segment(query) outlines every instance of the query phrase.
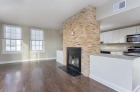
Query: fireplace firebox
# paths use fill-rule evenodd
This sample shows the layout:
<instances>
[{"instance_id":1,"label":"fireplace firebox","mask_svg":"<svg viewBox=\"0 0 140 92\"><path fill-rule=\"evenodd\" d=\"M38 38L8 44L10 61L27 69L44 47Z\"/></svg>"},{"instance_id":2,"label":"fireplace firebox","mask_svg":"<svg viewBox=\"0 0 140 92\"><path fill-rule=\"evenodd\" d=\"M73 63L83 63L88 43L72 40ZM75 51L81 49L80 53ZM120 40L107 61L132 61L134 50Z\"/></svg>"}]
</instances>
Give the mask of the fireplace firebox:
<instances>
[{"instance_id":1,"label":"fireplace firebox","mask_svg":"<svg viewBox=\"0 0 140 92\"><path fill-rule=\"evenodd\" d=\"M81 74L81 47L67 47L67 61L66 59L67 63L66 66L60 66L59 68L71 75L75 77L76 76L82 75Z\"/></svg>"},{"instance_id":2,"label":"fireplace firebox","mask_svg":"<svg viewBox=\"0 0 140 92\"><path fill-rule=\"evenodd\" d=\"M67 66L70 67L75 68L76 71L81 72L81 48L79 47L67 47Z\"/></svg>"}]
</instances>

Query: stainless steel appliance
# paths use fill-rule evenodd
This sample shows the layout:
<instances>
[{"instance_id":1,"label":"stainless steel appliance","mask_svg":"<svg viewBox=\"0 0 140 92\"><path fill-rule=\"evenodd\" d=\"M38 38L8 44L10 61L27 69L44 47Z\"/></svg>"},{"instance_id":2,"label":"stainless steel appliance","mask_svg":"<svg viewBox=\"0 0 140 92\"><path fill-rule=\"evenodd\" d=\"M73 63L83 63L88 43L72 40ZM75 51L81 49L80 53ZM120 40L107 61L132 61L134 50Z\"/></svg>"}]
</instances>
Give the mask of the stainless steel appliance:
<instances>
[{"instance_id":1,"label":"stainless steel appliance","mask_svg":"<svg viewBox=\"0 0 140 92\"><path fill-rule=\"evenodd\" d=\"M126 39L128 43L140 43L140 34L135 34L133 35L127 35L127 39Z\"/></svg>"},{"instance_id":2,"label":"stainless steel appliance","mask_svg":"<svg viewBox=\"0 0 140 92\"><path fill-rule=\"evenodd\" d=\"M131 56L140 56L140 46L130 46L132 47L128 47L128 51L126 51L125 50L124 55Z\"/></svg>"}]
</instances>

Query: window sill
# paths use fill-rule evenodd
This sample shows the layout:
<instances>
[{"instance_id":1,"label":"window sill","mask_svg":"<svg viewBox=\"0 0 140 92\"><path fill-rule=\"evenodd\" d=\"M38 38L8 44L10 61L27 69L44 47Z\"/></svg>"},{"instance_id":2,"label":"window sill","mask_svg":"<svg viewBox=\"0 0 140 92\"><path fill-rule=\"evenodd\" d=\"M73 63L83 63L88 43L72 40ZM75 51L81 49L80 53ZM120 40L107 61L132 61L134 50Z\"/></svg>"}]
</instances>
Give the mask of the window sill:
<instances>
[{"instance_id":1,"label":"window sill","mask_svg":"<svg viewBox=\"0 0 140 92\"><path fill-rule=\"evenodd\" d=\"M45 53L45 51L30 51L30 53Z\"/></svg>"},{"instance_id":2,"label":"window sill","mask_svg":"<svg viewBox=\"0 0 140 92\"><path fill-rule=\"evenodd\" d=\"M3 52L0 54L23 54L23 52Z\"/></svg>"}]
</instances>

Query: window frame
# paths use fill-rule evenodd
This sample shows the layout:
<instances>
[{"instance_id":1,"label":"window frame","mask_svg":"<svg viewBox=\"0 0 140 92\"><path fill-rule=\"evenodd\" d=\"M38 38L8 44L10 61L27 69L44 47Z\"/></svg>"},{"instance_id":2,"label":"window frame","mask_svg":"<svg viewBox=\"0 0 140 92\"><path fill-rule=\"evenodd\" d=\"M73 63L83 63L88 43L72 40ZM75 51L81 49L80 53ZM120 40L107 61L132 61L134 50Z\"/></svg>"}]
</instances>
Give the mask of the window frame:
<instances>
[{"instance_id":1,"label":"window frame","mask_svg":"<svg viewBox=\"0 0 140 92\"><path fill-rule=\"evenodd\" d=\"M45 42L44 35L44 30L42 29L34 28L30 28L30 53L45 53ZM42 51L38 50L34 51L32 51L32 41L38 41L36 40L32 40L32 32L31 34L32 30L35 30L42 31L43 33L42 37L43 35L43 40L39 40L43 42L42 44L43 48L42 46Z\"/></svg>"},{"instance_id":2,"label":"window frame","mask_svg":"<svg viewBox=\"0 0 140 92\"><path fill-rule=\"evenodd\" d=\"M23 40L22 31L22 27L18 26L16 26L12 25L2 24L2 53L0 54L22 54L23 52ZM21 36L21 39L8 39L11 40L21 40L21 51L6 51L6 42L5 33L6 29L4 28L9 27L20 28L21 30L21 34L20 32Z\"/></svg>"}]
</instances>

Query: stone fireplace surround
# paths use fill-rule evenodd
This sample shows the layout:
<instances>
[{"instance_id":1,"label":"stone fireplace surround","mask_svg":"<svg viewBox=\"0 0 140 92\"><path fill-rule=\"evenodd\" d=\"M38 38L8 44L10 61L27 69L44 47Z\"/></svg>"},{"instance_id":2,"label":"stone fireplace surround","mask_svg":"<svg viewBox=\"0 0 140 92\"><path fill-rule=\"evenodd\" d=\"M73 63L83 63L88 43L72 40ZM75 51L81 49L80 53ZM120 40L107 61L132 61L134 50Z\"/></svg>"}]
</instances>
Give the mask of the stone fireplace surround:
<instances>
[{"instance_id":1,"label":"stone fireplace surround","mask_svg":"<svg viewBox=\"0 0 140 92\"><path fill-rule=\"evenodd\" d=\"M66 58L67 54L67 47L81 47L82 51L81 60L81 70L83 75L88 76L89 76L90 70L90 60L89 56L92 54L96 54L100 53L100 26L99 22L96 21L95 12L95 8L91 7L93 6L88 6L88 7L84 9L79 13L70 18L64 23L63 28L63 62L66 66L67 62Z\"/></svg>"}]
</instances>

